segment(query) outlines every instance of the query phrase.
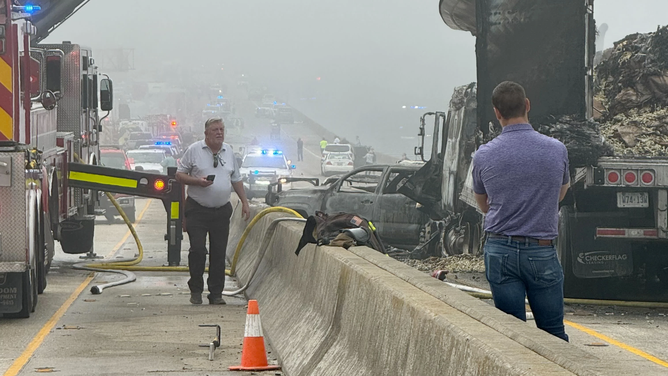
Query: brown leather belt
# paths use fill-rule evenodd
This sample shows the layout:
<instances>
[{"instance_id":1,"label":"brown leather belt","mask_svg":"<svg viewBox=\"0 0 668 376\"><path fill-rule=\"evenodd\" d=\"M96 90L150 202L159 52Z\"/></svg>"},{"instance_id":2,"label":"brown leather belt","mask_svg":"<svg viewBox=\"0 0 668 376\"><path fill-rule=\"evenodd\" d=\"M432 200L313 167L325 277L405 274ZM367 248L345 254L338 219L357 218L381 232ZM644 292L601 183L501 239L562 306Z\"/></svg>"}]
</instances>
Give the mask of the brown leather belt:
<instances>
[{"instance_id":1,"label":"brown leather belt","mask_svg":"<svg viewBox=\"0 0 668 376\"><path fill-rule=\"evenodd\" d=\"M501 234L491 233L487 233L487 238L502 239L531 245L546 246L555 246L555 239L539 239L531 237L519 236L510 236Z\"/></svg>"}]
</instances>

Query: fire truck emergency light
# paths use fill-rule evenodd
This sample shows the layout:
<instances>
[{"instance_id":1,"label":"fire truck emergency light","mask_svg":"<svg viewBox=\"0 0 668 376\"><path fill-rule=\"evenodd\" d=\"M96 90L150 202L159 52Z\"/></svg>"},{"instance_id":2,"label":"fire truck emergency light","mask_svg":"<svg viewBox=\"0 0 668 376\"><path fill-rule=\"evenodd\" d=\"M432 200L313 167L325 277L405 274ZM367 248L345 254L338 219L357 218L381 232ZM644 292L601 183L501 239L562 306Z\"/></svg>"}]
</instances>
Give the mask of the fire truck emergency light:
<instances>
[{"instance_id":1,"label":"fire truck emergency light","mask_svg":"<svg viewBox=\"0 0 668 376\"><path fill-rule=\"evenodd\" d=\"M41 6L29 4L24 5L26 6L13 6L13 10L18 12L22 12L30 14L32 14L36 12L41 10Z\"/></svg>"},{"instance_id":2,"label":"fire truck emergency light","mask_svg":"<svg viewBox=\"0 0 668 376\"><path fill-rule=\"evenodd\" d=\"M160 191L162 191L165 187L165 182L161 179L157 179L156 181L155 179L154 186L155 190Z\"/></svg>"}]
</instances>

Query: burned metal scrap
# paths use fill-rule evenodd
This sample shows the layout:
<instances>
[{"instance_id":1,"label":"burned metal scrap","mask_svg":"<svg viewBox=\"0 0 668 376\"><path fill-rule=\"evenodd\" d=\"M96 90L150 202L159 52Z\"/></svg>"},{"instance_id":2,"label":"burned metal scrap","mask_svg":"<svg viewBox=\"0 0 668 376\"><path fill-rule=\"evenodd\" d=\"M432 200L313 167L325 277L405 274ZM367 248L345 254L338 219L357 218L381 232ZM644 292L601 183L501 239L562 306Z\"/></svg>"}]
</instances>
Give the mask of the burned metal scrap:
<instances>
[{"instance_id":1,"label":"burned metal scrap","mask_svg":"<svg viewBox=\"0 0 668 376\"><path fill-rule=\"evenodd\" d=\"M595 165L601 156L613 156L613 149L611 145L605 142L600 132L598 123L593 121L585 120L578 120L573 117L568 116L564 116L553 120L551 123L545 123L538 125L534 125L538 132L557 139L564 143L567 148L569 156L569 162L571 167L581 167Z\"/></svg>"}]
</instances>

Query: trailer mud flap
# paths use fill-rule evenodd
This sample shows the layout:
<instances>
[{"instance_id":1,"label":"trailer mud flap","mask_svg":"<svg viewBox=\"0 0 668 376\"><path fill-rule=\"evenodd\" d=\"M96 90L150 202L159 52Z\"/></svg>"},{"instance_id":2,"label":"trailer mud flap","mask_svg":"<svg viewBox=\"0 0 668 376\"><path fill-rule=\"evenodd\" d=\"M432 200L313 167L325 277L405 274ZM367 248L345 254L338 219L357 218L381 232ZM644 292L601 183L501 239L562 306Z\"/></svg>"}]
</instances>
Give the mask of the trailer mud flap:
<instances>
[{"instance_id":1,"label":"trailer mud flap","mask_svg":"<svg viewBox=\"0 0 668 376\"><path fill-rule=\"evenodd\" d=\"M21 311L22 305L23 273L0 273L0 313L13 313Z\"/></svg>"},{"instance_id":2,"label":"trailer mud flap","mask_svg":"<svg viewBox=\"0 0 668 376\"><path fill-rule=\"evenodd\" d=\"M571 223L572 245L572 255L571 259L573 274L579 278L599 278L627 276L633 274L633 262L632 251L630 242L618 239L596 238L596 227L628 227L628 220L624 217L612 217L608 214L591 215L587 212L586 216L579 213Z\"/></svg>"}]
</instances>

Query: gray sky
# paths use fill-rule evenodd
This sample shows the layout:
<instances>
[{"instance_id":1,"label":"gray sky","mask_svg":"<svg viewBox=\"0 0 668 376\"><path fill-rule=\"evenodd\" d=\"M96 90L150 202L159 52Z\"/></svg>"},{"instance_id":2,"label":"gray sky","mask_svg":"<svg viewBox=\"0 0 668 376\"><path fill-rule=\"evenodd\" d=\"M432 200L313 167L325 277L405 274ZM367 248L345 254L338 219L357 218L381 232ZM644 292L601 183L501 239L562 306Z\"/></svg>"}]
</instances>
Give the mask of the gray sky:
<instances>
[{"instance_id":1,"label":"gray sky","mask_svg":"<svg viewBox=\"0 0 668 376\"><path fill-rule=\"evenodd\" d=\"M396 141L416 133L418 117L426 110L403 110L402 105L423 105L429 110L445 110L453 87L475 81L474 38L467 33L449 29L438 15L438 0L343 0L335 1L313 0L202 0L193 1L157 0L93 0L51 35L46 42L67 40L97 48L134 48L137 71L153 70L162 63L224 65L226 72L245 72L256 82L265 84L279 95L287 96L292 104L325 126L351 138L359 134L364 143L382 142L381 150L391 150L394 154L412 151L412 144ZM595 0L597 22L609 24L606 46L630 33L654 31L665 19L668 2L661 0ZM299 98L314 95L317 100L303 101Z\"/></svg>"}]
</instances>

